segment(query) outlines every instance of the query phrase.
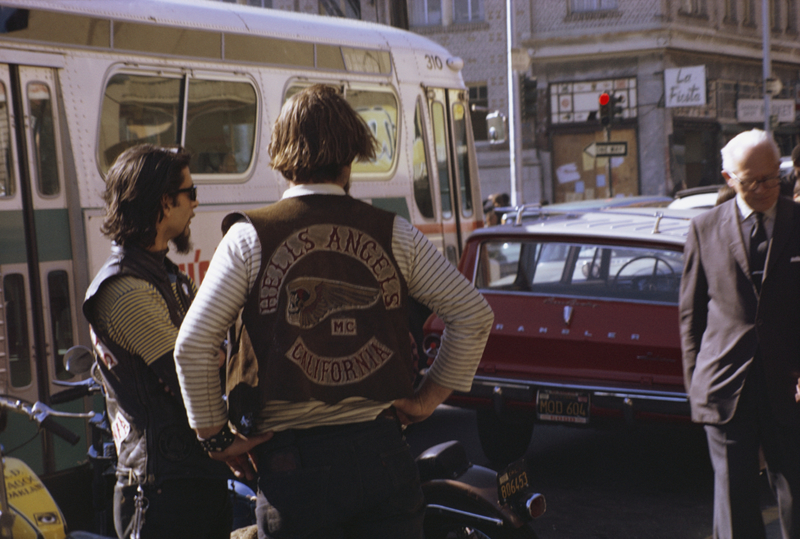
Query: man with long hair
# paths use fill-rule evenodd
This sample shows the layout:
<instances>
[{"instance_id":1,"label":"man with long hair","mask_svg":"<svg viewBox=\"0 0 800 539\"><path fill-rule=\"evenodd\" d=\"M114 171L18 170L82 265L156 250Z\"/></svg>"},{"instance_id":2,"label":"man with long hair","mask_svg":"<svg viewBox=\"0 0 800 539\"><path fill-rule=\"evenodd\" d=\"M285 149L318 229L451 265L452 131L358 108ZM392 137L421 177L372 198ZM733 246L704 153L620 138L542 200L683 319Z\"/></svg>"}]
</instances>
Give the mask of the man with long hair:
<instances>
[{"instance_id":1,"label":"man with long hair","mask_svg":"<svg viewBox=\"0 0 800 539\"><path fill-rule=\"evenodd\" d=\"M176 342L176 363L191 425L216 458L227 461L242 454L232 445L228 418L240 434L274 432L273 438L254 449L259 474L257 512L260 537L421 538L424 505L416 467L399 425L423 420L455 390L468 391L493 321L492 309L474 288L409 221L348 196L352 162L375 157L375 141L365 122L333 87L315 84L288 99L275 123L269 148L272 164L291 184L280 201L266 208L228 215L222 223L226 233L211 262L202 287ZM408 298L414 298L441 316L447 326L438 356L416 389L408 320ZM213 375L214 358L208 344L219 341L241 312L243 328L237 338L239 351L228 363L227 404Z\"/></svg>"},{"instance_id":2,"label":"man with long hair","mask_svg":"<svg viewBox=\"0 0 800 539\"><path fill-rule=\"evenodd\" d=\"M92 338L98 354L98 367L104 382L107 409L118 456L114 503L114 522L118 537L223 539L230 536L232 512L227 486L228 469L207 456L188 424L177 381L173 353L178 330L195 293L194 283L166 256L171 242L179 253L190 252L190 223L199 202L189 169L190 155L184 149L139 145L123 152L108 171L104 196L106 213L101 232L113 241L112 253L87 290L83 311L92 328Z\"/></svg>"}]
</instances>

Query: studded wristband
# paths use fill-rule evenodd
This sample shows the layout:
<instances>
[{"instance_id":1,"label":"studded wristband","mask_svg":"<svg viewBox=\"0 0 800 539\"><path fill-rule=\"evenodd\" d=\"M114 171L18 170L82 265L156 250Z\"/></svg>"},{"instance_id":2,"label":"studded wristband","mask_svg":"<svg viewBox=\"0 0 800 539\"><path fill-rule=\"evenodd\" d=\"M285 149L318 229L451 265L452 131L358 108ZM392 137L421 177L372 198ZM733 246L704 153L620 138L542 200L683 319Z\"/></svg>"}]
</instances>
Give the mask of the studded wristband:
<instances>
[{"instance_id":1,"label":"studded wristband","mask_svg":"<svg viewBox=\"0 0 800 539\"><path fill-rule=\"evenodd\" d=\"M204 451L209 452L222 452L234 443L236 437L232 432L227 423L218 433L211 437L206 439L198 439L200 444Z\"/></svg>"}]
</instances>

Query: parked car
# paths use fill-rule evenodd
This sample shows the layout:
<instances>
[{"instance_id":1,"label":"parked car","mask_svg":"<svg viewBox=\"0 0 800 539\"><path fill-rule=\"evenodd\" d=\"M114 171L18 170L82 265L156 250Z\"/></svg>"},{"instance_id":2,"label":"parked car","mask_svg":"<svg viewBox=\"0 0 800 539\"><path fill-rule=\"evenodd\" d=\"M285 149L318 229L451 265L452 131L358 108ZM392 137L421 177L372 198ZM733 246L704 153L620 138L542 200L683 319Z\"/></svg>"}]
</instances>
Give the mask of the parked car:
<instances>
[{"instance_id":1,"label":"parked car","mask_svg":"<svg viewBox=\"0 0 800 539\"><path fill-rule=\"evenodd\" d=\"M477 230L468 239L459 267L485 296L495 312L495 322L470 392L453 394L448 404L477 409L477 426L482 447L489 460L498 463L510 462L526 453L536 422L591 425L602 416L633 422L639 420L689 420L689 406L683 383L677 308L679 285L683 267L683 247L690 218L702 211L644 208L613 208L585 213L541 214L534 219ZM424 345L427 355L435 355L444 325L435 315L427 321Z\"/></svg>"},{"instance_id":2,"label":"parked car","mask_svg":"<svg viewBox=\"0 0 800 539\"><path fill-rule=\"evenodd\" d=\"M709 209L716 205L721 189L727 186L724 184L718 184L714 185L702 186L682 190L677 192L674 199L668 206L669 208L680 209L687 209L691 208L702 209Z\"/></svg>"}]
</instances>

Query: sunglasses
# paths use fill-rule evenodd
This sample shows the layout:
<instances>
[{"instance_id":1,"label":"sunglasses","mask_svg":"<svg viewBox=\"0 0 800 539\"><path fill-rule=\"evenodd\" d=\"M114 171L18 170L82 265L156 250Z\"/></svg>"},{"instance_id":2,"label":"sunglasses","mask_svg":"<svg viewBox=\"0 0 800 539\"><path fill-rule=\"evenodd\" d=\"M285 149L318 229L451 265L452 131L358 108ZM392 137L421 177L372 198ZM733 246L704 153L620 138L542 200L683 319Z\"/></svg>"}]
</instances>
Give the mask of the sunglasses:
<instances>
[{"instance_id":1,"label":"sunglasses","mask_svg":"<svg viewBox=\"0 0 800 539\"><path fill-rule=\"evenodd\" d=\"M173 192L176 194L184 192L188 194L189 199L193 202L197 200L197 185L193 185L193 186L186 188L179 189Z\"/></svg>"}]
</instances>

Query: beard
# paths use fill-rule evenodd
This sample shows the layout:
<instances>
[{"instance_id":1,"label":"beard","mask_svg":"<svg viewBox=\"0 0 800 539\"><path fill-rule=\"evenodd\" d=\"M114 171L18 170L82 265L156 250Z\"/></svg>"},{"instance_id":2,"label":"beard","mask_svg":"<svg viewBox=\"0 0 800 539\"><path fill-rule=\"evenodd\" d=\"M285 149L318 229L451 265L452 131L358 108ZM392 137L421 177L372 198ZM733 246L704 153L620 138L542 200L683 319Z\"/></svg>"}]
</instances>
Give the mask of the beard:
<instances>
[{"instance_id":1,"label":"beard","mask_svg":"<svg viewBox=\"0 0 800 539\"><path fill-rule=\"evenodd\" d=\"M190 237L190 231L188 226L180 235L172 239L171 242L175 248L177 253L182 254L187 254L191 251L193 246Z\"/></svg>"}]
</instances>

